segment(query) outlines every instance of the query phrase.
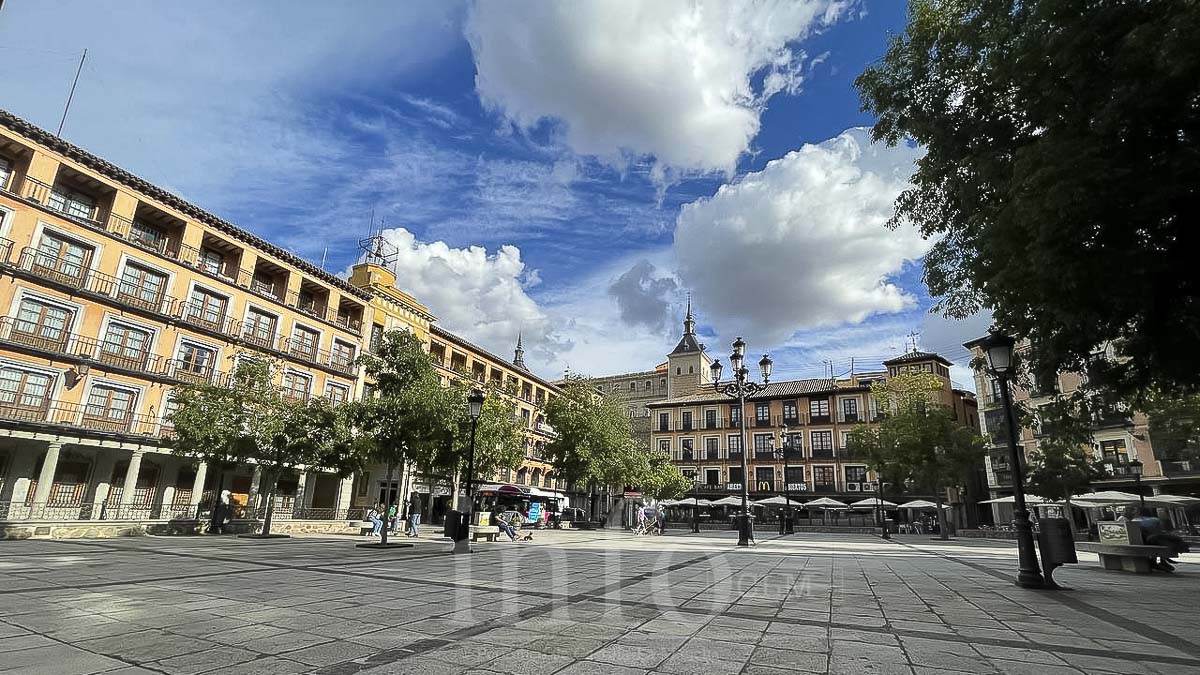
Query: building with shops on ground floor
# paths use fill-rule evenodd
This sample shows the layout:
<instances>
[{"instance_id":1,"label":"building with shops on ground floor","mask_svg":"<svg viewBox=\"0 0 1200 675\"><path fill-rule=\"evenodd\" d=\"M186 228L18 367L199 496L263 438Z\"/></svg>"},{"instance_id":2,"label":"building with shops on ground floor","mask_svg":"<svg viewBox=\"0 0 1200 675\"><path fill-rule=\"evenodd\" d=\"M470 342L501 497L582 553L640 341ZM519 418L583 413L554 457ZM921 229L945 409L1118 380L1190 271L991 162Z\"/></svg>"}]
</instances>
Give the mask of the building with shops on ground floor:
<instances>
[{"instance_id":1,"label":"building with shops on ground floor","mask_svg":"<svg viewBox=\"0 0 1200 675\"><path fill-rule=\"evenodd\" d=\"M1117 404L1094 409L1090 427L1092 438L1091 456L1106 475L1093 483L1094 490L1113 490L1150 495L1173 495L1200 496L1200 453L1188 447L1185 440L1152 435L1149 416L1126 405ZM989 446L986 468L987 486L991 499L1012 496L1012 472L1007 427L998 381L983 368L983 337L963 344L976 356L980 367L975 370L976 388L979 393L981 430ZM1083 378L1079 373L1061 372L1041 379L1028 378L1031 384L1027 387L1015 382L1009 387L1013 405L1025 407L1035 413L1039 407L1054 401L1057 396L1070 396L1082 388ZM1042 436L1037 428L1025 426L1020 429L1019 445L1026 459L1037 449ZM995 523L1008 523L1012 516L1012 504L991 504ZM1142 475L1135 477L1131 462L1140 461ZM1018 352L1027 350L1028 344L1018 344ZM1103 355L1115 358L1109 346Z\"/></svg>"},{"instance_id":2,"label":"building with shops on ground floor","mask_svg":"<svg viewBox=\"0 0 1200 675\"><path fill-rule=\"evenodd\" d=\"M949 370L950 362L936 353L912 352L882 363L886 370L856 373L843 377L770 382L759 392L746 397L745 407L715 389L710 374L711 359L695 335L695 320L688 309L683 336L667 358L667 399L646 404L651 412L651 447L668 454L683 473L693 480L694 490L686 496L710 500L740 495L746 483L752 500L785 495L804 502L824 496L848 503L874 495L876 476L864 460L849 449L847 439L853 428L877 422L881 412L871 394L870 384L912 368L931 373L941 380L940 403L952 409L961 425L978 428L978 417L973 393L952 387ZM950 490L950 502L960 507L960 523L975 524L970 484L965 494ZM743 476L743 455L750 471ZM932 495L915 495L911 497L932 499Z\"/></svg>"}]
</instances>

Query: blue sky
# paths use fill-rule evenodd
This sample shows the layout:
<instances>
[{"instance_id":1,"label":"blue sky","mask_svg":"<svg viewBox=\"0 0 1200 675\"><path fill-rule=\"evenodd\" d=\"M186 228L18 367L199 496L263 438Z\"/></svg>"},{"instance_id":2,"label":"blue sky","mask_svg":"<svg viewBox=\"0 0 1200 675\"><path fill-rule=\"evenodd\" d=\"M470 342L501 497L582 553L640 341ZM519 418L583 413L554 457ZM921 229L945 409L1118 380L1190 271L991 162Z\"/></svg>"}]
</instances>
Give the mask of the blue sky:
<instances>
[{"instance_id":1,"label":"blue sky","mask_svg":"<svg viewBox=\"0 0 1200 675\"><path fill-rule=\"evenodd\" d=\"M338 273L352 265L372 221L401 247L400 284L430 306L446 326L505 355L523 330L530 362L551 378L568 369L597 375L650 368L675 344L686 292L693 292L704 337L718 355L735 335L744 335L755 351L771 350L782 376L812 376L826 368L870 367L905 348L908 333L920 332L919 343L965 364L961 342L986 328L985 317L961 324L930 317L919 262L928 245L913 233L881 227L920 149L872 147L861 129L873 121L860 110L852 79L885 50L887 34L903 29L905 5L895 0L810 0L746 2L410 3L208 3L196 8L142 0L119 3L8 1L0 13L0 55L7 63L0 107L54 130L81 49L89 50L64 137ZM956 380L972 385L960 368Z\"/></svg>"}]
</instances>

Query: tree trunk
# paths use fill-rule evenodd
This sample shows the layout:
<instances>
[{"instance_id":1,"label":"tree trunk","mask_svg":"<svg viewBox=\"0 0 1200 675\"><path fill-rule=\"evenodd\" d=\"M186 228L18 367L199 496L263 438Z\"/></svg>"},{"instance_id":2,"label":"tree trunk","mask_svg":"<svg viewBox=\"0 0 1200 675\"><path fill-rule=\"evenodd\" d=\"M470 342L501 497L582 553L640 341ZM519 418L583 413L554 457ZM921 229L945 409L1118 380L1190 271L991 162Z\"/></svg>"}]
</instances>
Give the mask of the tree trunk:
<instances>
[{"instance_id":1,"label":"tree trunk","mask_svg":"<svg viewBox=\"0 0 1200 675\"><path fill-rule=\"evenodd\" d=\"M224 470L223 464L219 471L217 487L213 494L213 499L210 516L210 521L209 532L211 533L216 530L223 530L223 522L220 522L224 515L222 510L224 510L220 501L220 494L223 490L224 482ZM201 492L203 492L203 486L201 486Z\"/></svg>"},{"instance_id":2,"label":"tree trunk","mask_svg":"<svg viewBox=\"0 0 1200 675\"><path fill-rule=\"evenodd\" d=\"M943 509L943 492L940 486L936 488L935 496L935 500L937 512L937 520L939 528L939 538L944 541L949 541L949 530L947 526L947 522L946 515Z\"/></svg>"},{"instance_id":3,"label":"tree trunk","mask_svg":"<svg viewBox=\"0 0 1200 675\"><path fill-rule=\"evenodd\" d=\"M452 484L451 488L452 492L451 508L456 511L463 512L464 498L460 497L459 491L460 491L462 479L462 472L461 467L456 467L452 474Z\"/></svg>"},{"instance_id":4,"label":"tree trunk","mask_svg":"<svg viewBox=\"0 0 1200 675\"><path fill-rule=\"evenodd\" d=\"M597 498L596 485L594 480L590 480L589 483L590 496L589 494L589 506L590 520L595 522L598 518L597 509L596 510L597 504L596 502Z\"/></svg>"},{"instance_id":5,"label":"tree trunk","mask_svg":"<svg viewBox=\"0 0 1200 675\"><path fill-rule=\"evenodd\" d=\"M1070 496L1068 496L1064 499L1065 503L1064 514L1069 523L1069 527L1073 537L1077 539L1078 530L1077 529L1073 514Z\"/></svg>"},{"instance_id":6,"label":"tree trunk","mask_svg":"<svg viewBox=\"0 0 1200 675\"><path fill-rule=\"evenodd\" d=\"M269 488L267 491L267 505L261 534L264 536L269 536L275 504L275 497L279 472L275 471L269 474Z\"/></svg>"},{"instance_id":7,"label":"tree trunk","mask_svg":"<svg viewBox=\"0 0 1200 675\"><path fill-rule=\"evenodd\" d=\"M389 514L392 504L392 494L391 485L394 468L393 464L390 460L387 464L386 482L387 486L386 492L387 496L381 518L383 525L381 528L381 545L386 547L388 540L388 531L391 521Z\"/></svg>"}]
</instances>

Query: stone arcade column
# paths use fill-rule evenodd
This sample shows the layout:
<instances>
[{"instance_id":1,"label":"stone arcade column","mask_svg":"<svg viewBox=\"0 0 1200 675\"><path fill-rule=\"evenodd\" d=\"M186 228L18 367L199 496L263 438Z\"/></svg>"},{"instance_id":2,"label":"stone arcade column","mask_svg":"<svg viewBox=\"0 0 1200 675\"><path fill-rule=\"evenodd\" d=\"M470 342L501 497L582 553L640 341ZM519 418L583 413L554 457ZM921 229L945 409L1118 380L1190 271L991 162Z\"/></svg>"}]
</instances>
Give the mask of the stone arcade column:
<instances>
[{"instance_id":1,"label":"stone arcade column","mask_svg":"<svg viewBox=\"0 0 1200 675\"><path fill-rule=\"evenodd\" d=\"M198 462L196 474L193 483L191 495L189 502L189 508L198 516L199 503L201 502L207 475L208 464L204 462Z\"/></svg>"},{"instance_id":2,"label":"stone arcade column","mask_svg":"<svg viewBox=\"0 0 1200 675\"><path fill-rule=\"evenodd\" d=\"M337 517L341 518L346 516L352 501L354 489L354 478L352 476L340 480L337 500L336 498Z\"/></svg>"},{"instance_id":3,"label":"stone arcade column","mask_svg":"<svg viewBox=\"0 0 1200 675\"><path fill-rule=\"evenodd\" d=\"M144 451L138 450L132 451L128 467L123 482L123 487L118 506L119 506L123 512L125 508L132 504L135 496L136 487L141 468L141 464ZM127 513L118 513L118 518L127 517Z\"/></svg>"},{"instance_id":4,"label":"stone arcade column","mask_svg":"<svg viewBox=\"0 0 1200 675\"><path fill-rule=\"evenodd\" d=\"M49 443L47 449L32 501L36 510L40 504L43 508L51 495L58 462L63 443L55 441Z\"/></svg>"},{"instance_id":5,"label":"stone arcade column","mask_svg":"<svg viewBox=\"0 0 1200 675\"><path fill-rule=\"evenodd\" d=\"M309 472L305 471L298 472L297 484L292 508L293 518L306 517L305 512L309 506L309 502L307 498L307 486L309 482Z\"/></svg>"},{"instance_id":6,"label":"stone arcade column","mask_svg":"<svg viewBox=\"0 0 1200 675\"><path fill-rule=\"evenodd\" d=\"M260 505L260 496L262 480L262 470L260 466L255 465L252 475L247 500L247 508L250 512L245 516L252 519L257 512Z\"/></svg>"}]
</instances>

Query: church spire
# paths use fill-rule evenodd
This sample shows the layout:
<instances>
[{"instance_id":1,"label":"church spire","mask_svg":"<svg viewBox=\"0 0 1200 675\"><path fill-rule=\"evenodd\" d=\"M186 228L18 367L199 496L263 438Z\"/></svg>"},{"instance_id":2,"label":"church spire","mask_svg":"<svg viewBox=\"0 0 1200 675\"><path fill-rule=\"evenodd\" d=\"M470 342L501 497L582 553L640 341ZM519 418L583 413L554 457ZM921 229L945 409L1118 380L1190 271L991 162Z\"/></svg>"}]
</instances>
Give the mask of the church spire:
<instances>
[{"instance_id":1,"label":"church spire","mask_svg":"<svg viewBox=\"0 0 1200 675\"><path fill-rule=\"evenodd\" d=\"M695 320L692 312L690 291L687 295L687 308L684 323L684 331L685 335L694 335L695 331Z\"/></svg>"},{"instance_id":2,"label":"church spire","mask_svg":"<svg viewBox=\"0 0 1200 675\"><path fill-rule=\"evenodd\" d=\"M519 330L517 344L515 350L513 363L516 367L528 370L524 362L524 351L522 343L522 334Z\"/></svg>"}]
</instances>

